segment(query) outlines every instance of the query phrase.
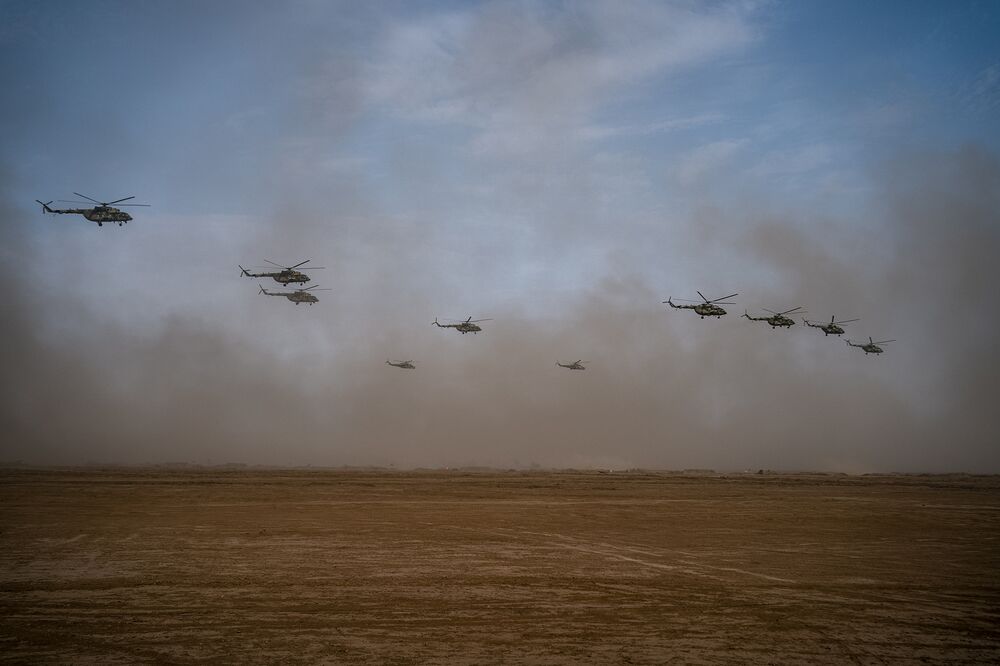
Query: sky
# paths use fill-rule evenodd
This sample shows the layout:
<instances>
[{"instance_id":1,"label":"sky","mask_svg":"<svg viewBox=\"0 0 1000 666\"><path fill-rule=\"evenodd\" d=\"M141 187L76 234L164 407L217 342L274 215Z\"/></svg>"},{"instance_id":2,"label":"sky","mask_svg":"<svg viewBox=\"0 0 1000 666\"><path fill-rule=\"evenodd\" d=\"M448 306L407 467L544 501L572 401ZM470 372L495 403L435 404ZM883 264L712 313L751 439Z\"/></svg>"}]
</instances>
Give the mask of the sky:
<instances>
[{"instance_id":1,"label":"sky","mask_svg":"<svg viewBox=\"0 0 1000 666\"><path fill-rule=\"evenodd\" d=\"M0 212L5 342L0 353L0 461L38 464L155 463L327 465L766 469L847 472L1000 472L1000 440L992 409L1000 392L998 267L1000 240L1000 7L996 2L343 2L28 2L0 1ZM310 258L321 302L309 307L262 295L236 266L261 265L265 259L290 265ZM869 356L802 324L780 331L738 316L798 306L812 319L855 318L845 338L895 339L881 356ZM73 199L76 191L103 201L136 195L131 224L99 228L81 217L44 215L34 200ZM705 320L661 304L669 297L695 299L699 290L711 298L738 292L726 318ZM429 326L435 318L491 318L475 337ZM585 373L554 367L577 358L590 361ZM389 368L386 359L414 359L414 372Z\"/></svg>"}]
</instances>

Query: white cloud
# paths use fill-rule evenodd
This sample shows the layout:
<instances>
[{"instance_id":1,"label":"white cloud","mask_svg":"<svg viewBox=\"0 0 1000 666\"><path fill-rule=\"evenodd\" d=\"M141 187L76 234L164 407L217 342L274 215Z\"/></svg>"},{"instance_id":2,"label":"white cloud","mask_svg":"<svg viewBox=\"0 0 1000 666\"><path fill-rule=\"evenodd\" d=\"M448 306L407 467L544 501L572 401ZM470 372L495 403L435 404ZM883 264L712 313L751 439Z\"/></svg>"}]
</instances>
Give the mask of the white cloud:
<instances>
[{"instance_id":1,"label":"white cloud","mask_svg":"<svg viewBox=\"0 0 1000 666\"><path fill-rule=\"evenodd\" d=\"M521 153L548 146L554 141L587 139L590 116L625 86L671 70L700 63L747 45L753 35L746 12L740 5L712 9L694 8L687 4L594 1L556 8L542 3L497 4L389 26L378 43L365 74L368 101L409 119L462 124L477 129L472 145L479 153Z\"/></svg>"},{"instance_id":2,"label":"white cloud","mask_svg":"<svg viewBox=\"0 0 1000 666\"><path fill-rule=\"evenodd\" d=\"M591 125L581 128L581 137L588 140L602 140L624 136L642 136L694 128L723 122L727 117L720 113L703 113L691 116L672 118L654 122L642 124L613 126L605 125Z\"/></svg>"},{"instance_id":3,"label":"white cloud","mask_svg":"<svg viewBox=\"0 0 1000 666\"><path fill-rule=\"evenodd\" d=\"M679 185L686 187L694 185L702 180L708 175L723 168L731 163L736 155L747 142L744 138L717 141L702 145L681 158L673 170L673 176Z\"/></svg>"}]
</instances>

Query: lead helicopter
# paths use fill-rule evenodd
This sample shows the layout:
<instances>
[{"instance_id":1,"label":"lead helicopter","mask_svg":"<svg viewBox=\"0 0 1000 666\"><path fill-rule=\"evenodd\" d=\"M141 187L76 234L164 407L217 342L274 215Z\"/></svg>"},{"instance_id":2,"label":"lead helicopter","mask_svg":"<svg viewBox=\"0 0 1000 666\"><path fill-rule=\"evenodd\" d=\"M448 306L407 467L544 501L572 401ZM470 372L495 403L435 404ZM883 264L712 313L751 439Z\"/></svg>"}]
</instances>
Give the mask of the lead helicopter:
<instances>
[{"instance_id":1,"label":"lead helicopter","mask_svg":"<svg viewBox=\"0 0 1000 666\"><path fill-rule=\"evenodd\" d=\"M392 362L386 359L386 364L395 367L405 369L415 369L415 365L413 365L413 360L402 361L398 361Z\"/></svg>"},{"instance_id":2,"label":"lead helicopter","mask_svg":"<svg viewBox=\"0 0 1000 666\"><path fill-rule=\"evenodd\" d=\"M62 202L86 204L90 202L98 205L91 208L63 209L53 209L48 206L54 201L44 202L36 200L42 207L44 213L59 214L79 214L89 221L94 222L100 227L107 222L121 226L133 219L131 215L111 205L115 204L132 207L149 207L149 204L124 204L120 203L136 198L132 196L109 202L100 202L85 195L74 192L73 194L89 201L80 201L58 200Z\"/></svg>"},{"instance_id":3,"label":"lead helicopter","mask_svg":"<svg viewBox=\"0 0 1000 666\"><path fill-rule=\"evenodd\" d=\"M809 327L819 328L824 331L825 336L831 335L841 335L846 331L839 325L859 321L859 319L854 319L835 321L835 316L832 316L830 322L826 324L815 323L803 318L803 323Z\"/></svg>"},{"instance_id":4,"label":"lead helicopter","mask_svg":"<svg viewBox=\"0 0 1000 666\"><path fill-rule=\"evenodd\" d=\"M307 303L311 305L319 300L312 292L312 290L320 291L331 290L328 288L322 289L318 289L318 285L289 292L269 291L265 289L259 284L261 294L272 296L283 296L297 305L301 303Z\"/></svg>"},{"instance_id":5,"label":"lead helicopter","mask_svg":"<svg viewBox=\"0 0 1000 666\"><path fill-rule=\"evenodd\" d=\"M738 296L737 292L725 297L709 300L698 290L698 295L702 298L703 302L692 301L687 299L679 299L693 304L686 304L678 305L673 302L671 297L663 303L677 309L691 309L702 318L709 316L713 316L720 318L728 312L719 305L732 304L724 302L729 298Z\"/></svg>"},{"instance_id":6,"label":"lead helicopter","mask_svg":"<svg viewBox=\"0 0 1000 666\"><path fill-rule=\"evenodd\" d=\"M581 364L589 362L589 361L578 360L569 364L563 364L556 361L556 366L572 370L586 370L586 368Z\"/></svg>"},{"instance_id":7,"label":"lead helicopter","mask_svg":"<svg viewBox=\"0 0 1000 666\"><path fill-rule=\"evenodd\" d=\"M470 315L469 319L455 323L440 324L436 318L431 324L441 328L453 328L463 334L470 333L475 334L482 331L481 327L476 324L479 322L488 321L492 321L492 319L486 319L472 320Z\"/></svg>"},{"instance_id":8,"label":"lead helicopter","mask_svg":"<svg viewBox=\"0 0 1000 666\"><path fill-rule=\"evenodd\" d=\"M310 261L308 259L293 266L283 266L266 259L264 261L282 270L257 273L252 273L240 265L241 275L253 278L270 277L282 285L287 285L293 283L304 284L312 280L309 276L297 269ZM302 270L317 270L325 268L312 266Z\"/></svg>"},{"instance_id":9,"label":"lead helicopter","mask_svg":"<svg viewBox=\"0 0 1000 666\"><path fill-rule=\"evenodd\" d=\"M869 343L854 343L849 340L845 341L848 346L860 348L864 351L866 355L871 354L876 354L876 355L884 353L884 351L880 345L896 341L897 340L886 340L875 342L869 336Z\"/></svg>"},{"instance_id":10,"label":"lead helicopter","mask_svg":"<svg viewBox=\"0 0 1000 666\"><path fill-rule=\"evenodd\" d=\"M743 316L752 321L766 321L772 328L781 327L792 327L796 322L785 315L802 310L801 306L778 313L765 309L763 310L772 314L771 316L759 317L753 317L748 314L746 310Z\"/></svg>"}]
</instances>

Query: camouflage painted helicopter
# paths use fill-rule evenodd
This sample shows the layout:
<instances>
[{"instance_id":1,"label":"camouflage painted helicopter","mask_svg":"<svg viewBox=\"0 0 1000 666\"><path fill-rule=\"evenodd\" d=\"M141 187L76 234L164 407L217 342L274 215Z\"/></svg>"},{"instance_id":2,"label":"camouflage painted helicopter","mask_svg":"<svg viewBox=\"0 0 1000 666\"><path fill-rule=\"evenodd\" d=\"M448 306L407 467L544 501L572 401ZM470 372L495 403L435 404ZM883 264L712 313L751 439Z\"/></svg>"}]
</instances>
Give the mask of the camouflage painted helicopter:
<instances>
[{"instance_id":1,"label":"camouflage painted helicopter","mask_svg":"<svg viewBox=\"0 0 1000 666\"><path fill-rule=\"evenodd\" d=\"M469 333L475 334L481 331L481 327L477 325L478 322L491 321L492 319L471 320L471 315L468 319L455 323L440 324L436 318L431 324L441 328L454 328L462 334Z\"/></svg>"},{"instance_id":2,"label":"camouflage painted helicopter","mask_svg":"<svg viewBox=\"0 0 1000 666\"><path fill-rule=\"evenodd\" d=\"M266 262L281 269L280 271L273 271L257 273L251 273L240 265L241 275L253 278L270 277L280 284L285 285L292 283L304 284L311 280L309 276L297 269L312 260L305 260L293 266L287 267L265 259ZM316 270L325 268L325 267L307 267L305 270Z\"/></svg>"},{"instance_id":3,"label":"camouflage painted helicopter","mask_svg":"<svg viewBox=\"0 0 1000 666\"><path fill-rule=\"evenodd\" d=\"M886 340L875 342L869 336L869 343L853 343L849 340L845 341L848 346L861 348L865 353L866 355L871 354L880 354L885 351L879 346L896 340Z\"/></svg>"},{"instance_id":4,"label":"camouflage painted helicopter","mask_svg":"<svg viewBox=\"0 0 1000 666\"><path fill-rule=\"evenodd\" d=\"M589 361L578 360L574 362L569 364L563 364L556 361L556 366L573 370L586 370L586 368L581 364L589 362Z\"/></svg>"},{"instance_id":5,"label":"camouflage painted helicopter","mask_svg":"<svg viewBox=\"0 0 1000 666\"><path fill-rule=\"evenodd\" d=\"M415 367L412 360L402 361L398 361L392 362L386 359L386 364L395 367L405 369L415 369Z\"/></svg>"},{"instance_id":6,"label":"camouflage painted helicopter","mask_svg":"<svg viewBox=\"0 0 1000 666\"><path fill-rule=\"evenodd\" d=\"M841 336L845 331L840 325L845 323L849 323L859 321L859 319L855 319L835 321L835 316L832 316L829 324L823 324L812 322L803 318L803 322L806 326L822 329L826 337L831 334Z\"/></svg>"},{"instance_id":7,"label":"camouflage painted helicopter","mask_svg":"<svg viewBox=\"0 0 1000 666\"><path fill-rule=\"evenodd\" d=\"M707 299L699 290L698 295L702 298L703 302L692 301L685 299L679 299L693 304L686 304L678 305L672 302L672 297L662 303L669 304L672 308L683 309L691 309L702 318L709 316L713 316L720 318L728 312L719 305L730 304L725 302L726 299L739 295L735 293L725 297L711 300Z\"/></svg>"},{"instance_id":8,"label":"camouflage painted helicopter","mask_svg":"<svg viewBox=\"0 0 1000 666\"><path fill-rule=\"evenodd\" d=\"M73 194L89 201L77 201L58 200L69 203L78 203L86 205L90 202L98 205L90 208L60 209L53 209L48 206L53 201L45 202L36 200L42 207L44 213L59 214L80 214L90 221L96 223L100 227L107 222L121 226L133 219L129 214L111 205L118 204L123 206L138 207L148 207L148 204L121 204L121 202L136 198L132 196L109 202L101 202L81 194L74 192Z\"/></svg>"},{"instance_id":9,"label":"camouflage painted helicopter","mask_svg":"<svg viewBox=\"0 0 1000 666\"><path fill-rule=\"evenodd\" d=\"M315 290L319 291L330 290L329 288L323 289L317 289L318 285L289 292L269 291L265 289L259 283L260 289L260 293L270 296L283 296L297 305L301 303L307 303L311 305L319 300L311 291Z\"/></svg>"},{"instance_id":10,"label":"camouflage painted helicopter","mask_svg":"<svg viewBox=\"0 0 1000 666\"><path fill-rule=\"evenodd\" d=\"M790 327L795 324L794 320L784 315L786 315L801 310L801 306L781 312L776 312L764 309L767 312L771 313L771 316L759 317L752 317L745 310L744 317L752 321L766 321L772 328L781 327Z\"/></svg>"}]
</instances>

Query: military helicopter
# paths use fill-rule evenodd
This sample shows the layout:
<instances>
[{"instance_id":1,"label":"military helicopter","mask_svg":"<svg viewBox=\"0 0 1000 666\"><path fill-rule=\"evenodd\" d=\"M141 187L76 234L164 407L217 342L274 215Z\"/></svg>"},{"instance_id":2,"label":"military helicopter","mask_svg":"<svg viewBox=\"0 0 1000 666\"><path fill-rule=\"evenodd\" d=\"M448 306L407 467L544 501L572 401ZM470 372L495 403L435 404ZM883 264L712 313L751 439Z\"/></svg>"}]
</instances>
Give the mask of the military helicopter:
<instances>
[{"instance_id":1,"label":"military helicopter","mask_svg":"<svg viewBox=\"0 0 1000 666\"><path fill-rule=\"evenodd\" d=\"M274 271L258 273L251 273L240 265L241 275L254 278L265 277L270 277L280 284L285 285L292 283L304 284L312 279L307 275L297 269L312 260L305 260L293 266L287 267L265 259L266 262L281 269L280 271ZM316 270L326 268L324 267L309 267L305 270Z\"/></svg>"},{"instance_id":2,"label":"military helicopter","mask_svg":"<svg viewBox=\"0 0 1000 666\"><path fill-rule=\"evenodd\" d=\"M801 310L801 306L785 311L779 313L764 309L767 312L771 313L771 316L761 317L752 317L745 310L744 317L752 321L767 321L772 328L781 327L792 327L796 322L785 315Z\"/></svg>"},{"instance_id":3,"label":"military helicopter","mask_svg":"<svg viewBox=\"0 0 1000 666\"><path fill-rule=\"evenodd\" d=\"M386 359L386 364L395 367L405 369L415 369L412 360L402 361L398 361L392 362Z\"/></svg>"},{"instance_id":4,"label":"military helicopter","mask_svg":"<svg viewBox=\"0 0 1000 666\"><path fill-rule=\"evenodd\" d=\"M91 222L96 222L99 227L105 222L116 223L121 226L133 219L129 214L111 206L118 203L123 206L148 207L148 204L121 204L121 202L136 198L132 196L109 202L100 202L87 196L74 192L78 196L89 201L76 201L58 200L69 203L78 203L86 205L90 202L98 205L91 208L63 209L53 209L48 206L54 201L45 202L35 201L43 206L43 213L61 214L78 214L82 215Z\"/></svg>"},{"instance_id":5,"label":"military helicopter","mask_svg":"<svg viewBox=\"0 0 1000 666\"><path fill-rule=\"evenodd\" d=\"M702 318L709 316L713 316L720 318L728 312L719 305L732 303L725 303L726 299L739 295L735 293L728 296L712 300L707 299L699 290L698 295L702 298L703 302L692 301L685 299L681 299L693 304L686 304L678 305L673 303L672 297L662 303L669 304L672 308L683 309L691 309Z\"/></svg>"},{"instance_id":6,"label":"military helicopter","mask_svg":"<svg viewBox=\"0 0 1000 666\"><path fill-rule=\"evenodd\" d=\"M584 370L586 369L582 364L590 361L586 361L578 360L574 362L569 364L563 364L556 361L556 366L573 370Z\"/></svg>"},{"instance_id":7,"label":"military helicopter","mask_svg":"<svg viewBox=\"0 0 1000 666\"><path fill-rule=\"evenodd\" d=\"M865 353L866 355L871 354L880 354L885 351L878 345L880 345L896 341L894 340L885 340L875 343L870 336L869 339L869 343L860 343L862 344L853 343L849 340L845 341L848 346L861 348Z\"/></svg>"},{"instance_id":8,"label":"military helicopter","mask_svg":"<svg viewBox=\"0 0 1000 666\"><path fill-rule=\"evenodd\" d=\"M481 327L477 325L478 322L491 321L492 319L471 320L471 316L467 319L457 323L440 324L436 318L432 324L441 328L454 328L462 334L469 333L475 334L481 331Z\"/></svg>"},{"instance_id":9,"label":"military helicopter","mask_svg":"<svg viewBox=\"0 0 1000 666\"><path fill-rule=\"evenodd\" d=\"M311 305L319 300L311 291L315 290L319 291L324 290L330 290L329 288L323 289L317 289L318 285L302 289L298 289L291 292L282 292L276 291L272 292L265 289L259 283L260 289L260 293L270 296L283 296L297 305L301 303L307 303Z\"/></svg>"},{"instance_id":10,"label":"military helicopter","mask_svg":"<svg viewBox=\"0 0 1000 666\"><path fill-rule=\"evenodd\" d=\"M840 336L846 331L839 325L841 324L859 321L859 319L855 319L835 321L835 316L832 316L829 324L823 324L811 322L803 318L803 322L806 326L822 329L826 337L827 336L832 334Z\"/></svg>"}]
</instances>

